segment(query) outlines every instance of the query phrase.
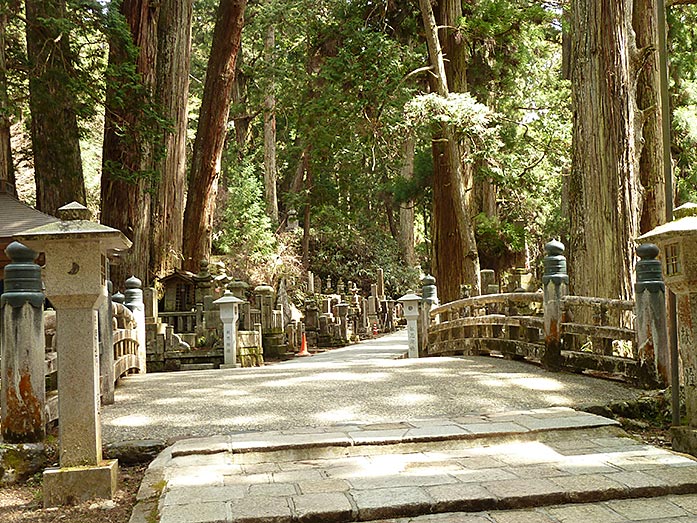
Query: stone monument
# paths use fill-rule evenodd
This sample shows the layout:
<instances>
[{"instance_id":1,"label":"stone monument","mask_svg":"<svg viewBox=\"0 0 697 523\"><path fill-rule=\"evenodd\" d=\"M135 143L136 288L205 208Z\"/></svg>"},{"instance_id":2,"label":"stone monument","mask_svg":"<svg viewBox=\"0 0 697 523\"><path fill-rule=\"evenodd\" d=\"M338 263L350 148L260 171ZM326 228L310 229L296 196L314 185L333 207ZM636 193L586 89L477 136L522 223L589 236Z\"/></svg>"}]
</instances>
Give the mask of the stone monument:
<instances>
[{"instance_id":1,"label":"stone monument","mask_svg":"<svg viewBox=\"0 0 697 523\"><path fill-rule=\"evenodd\" d=\"M44 503L47 507L78 502L92 498L112 498L116 490L118 464L116 460L103 460L100 417L97 311L107 296L106 257L109 250L129 248L131 243L119 230L89 221L89 210L80 204L73 203L59 209L58 216L61 221L25 231L16 238L29 247L44 251L46 256L45 280L46 294L56 309L58 369L60 467L46 469L44 473Z\"/></svg>"}]
</instances>

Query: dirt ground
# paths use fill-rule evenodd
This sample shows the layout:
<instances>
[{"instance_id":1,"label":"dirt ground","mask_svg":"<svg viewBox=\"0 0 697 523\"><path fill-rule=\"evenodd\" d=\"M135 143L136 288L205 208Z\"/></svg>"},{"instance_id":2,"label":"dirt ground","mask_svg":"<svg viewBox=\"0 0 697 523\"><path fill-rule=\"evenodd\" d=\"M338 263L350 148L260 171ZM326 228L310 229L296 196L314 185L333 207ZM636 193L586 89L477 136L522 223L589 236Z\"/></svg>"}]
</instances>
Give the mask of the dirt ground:
<instances>
[{"instance_id":1,"label":"dirt ground","mask_svg":"<svg viewBox=\"0 0 697 523\"><path fill-rule=\"evenodd\" d=\"M35 477L25 484L9 487L0 488L0 522L7 523L128 523L135 501L135 497L141 481L147 467L145 464L136 466L121 466L119 472L119 489L114 500L93 500L74 506L47 509L43 508L42 495L41 476Z\"/></svg>"},{"instance_id":2,"label":"dirt ground","mask_svg":"<svg viewBox=\"0 0 697 523\"><path fill-rule=\"evenodd\" d=\"M135 497L147 465L136 466L121 466L119 476L119 489L114 500L94 500L75 506L44 509L42 503L41 475L38 475L27 483L13 487L0 488L0 523L128 523L135 501ZM649 444L659 447L670 448L670 436L667 429L635 421L628 421L623 425L629 433Z\"/></svg>"}]
</instances>

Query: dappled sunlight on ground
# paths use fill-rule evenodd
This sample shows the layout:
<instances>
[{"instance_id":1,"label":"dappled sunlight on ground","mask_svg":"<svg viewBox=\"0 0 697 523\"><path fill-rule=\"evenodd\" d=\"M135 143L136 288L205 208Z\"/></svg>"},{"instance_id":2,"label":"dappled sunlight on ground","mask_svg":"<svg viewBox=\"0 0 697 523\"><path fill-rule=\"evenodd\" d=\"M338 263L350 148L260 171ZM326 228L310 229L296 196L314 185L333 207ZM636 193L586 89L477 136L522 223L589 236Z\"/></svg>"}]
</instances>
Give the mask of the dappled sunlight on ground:
<instances>
[{"instance_id":1,"label":"dappled sunlight on ground","mask_svg":"<svg viewBox=\"0 0 697 523\"><path fill-rule=\"evenodd\" d=\"M375 341L310 357L253 369L233 369L126 376L116 390L116 403L103 408L103 432L106 441L207 435L239 431L284 429L305 426L319 427L348 422L370 423L435 418L455 418L471 413L490 413L553 406L573 406L637 398L640 392L623 385L572 374L551 373L527 363L481 357L455 357L410 359L389 359L407 350L400 337L385 337Z\"/></svg>"}]
</instances>

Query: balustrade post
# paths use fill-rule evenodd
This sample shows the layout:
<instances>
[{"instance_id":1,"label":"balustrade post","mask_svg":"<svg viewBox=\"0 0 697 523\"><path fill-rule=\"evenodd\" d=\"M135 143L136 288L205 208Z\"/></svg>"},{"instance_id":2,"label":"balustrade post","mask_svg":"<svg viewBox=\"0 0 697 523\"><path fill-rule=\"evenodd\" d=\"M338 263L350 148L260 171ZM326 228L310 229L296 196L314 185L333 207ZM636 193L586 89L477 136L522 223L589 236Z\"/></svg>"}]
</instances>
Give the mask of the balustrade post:
<instances>
[{"instance_id":1,"label":"balustrade post","mask_svg":"<svg viewBox=\"0 0 697 523\"><path fill-rule=\"evenodd\" d=\"M660 250L655 244L643 244L638 247L636 251L640 259L636 264L635 303L637 342L637 357L643 371L641 378L646 379L651 386L665 386L670 380L670 359L666 316L665 293L665 284L663 280L661 262L657 258Z\"/></svg>"},{"instance_id":2,"label":"balustrade post","mask_svg":"<svg viewBox=\"0 0 697 523\"><path fill-rule=\"evenodd\" d=\"M428 347L428 330L431 323L430 313L439 303L437 292L436 279L430 275L426 275L421 279L422 289L422 295L420 324L419 351L421 355L426 355Z\"/></svg>"},{"instance_id":3,"label":"balustrade post","mask_svg":"<svg viewBox=\"0 0 697 523\"><path fill-rule=\"evenodd\" d=\"M112 294L112 282L107 279L107 299L102 302L99 307L98 312L99 350L100 379L100 392L103 405L114 404L114 385L115 381L114 370L113 325L113 303L111 298Z\"/></svg>"},{"instance_id":4,"label":"balustrade post","mask_svg":"<svg viewBox=\"0 0 697 523\"><path fill-rule=\"evenodd\" d=\"M561 242L554 240L545 245L545 250L547 254L544 259L544 274L542 280L544 295L543 299L544 313L545 348L541 360L546 369L558 371L561 367L561 337L562 309L561 304L562 298L567 294L568 286L568 278L566 262L564 255L565 247Z\"/></svg>"},{"instance_id":5,"label":"balustrade post","mask_svg":"<svg viewBox=\"0 0 697 523\"><path fill-rule=\"evenodd\" d=\"M142 283L140 279L134 276L132 276L125 281L125 288L126 286L124 305L132 312L137 325L138 349L138 361L139 373L144 374L147 372L146 365L147 358L146 343L145 308L143 298Z\"/></svg>"},{"instance_id":6,"label":"balustrade post","mask_svg":"<svg viewBox=\"0 0 697 523\"><path fill-rule=\"evenodd\" d=\"M13 242L4 250L12 262L5 267L4 292L0 300L1 324L0 348L2 355L1 422L3 440L8 443L41 443L45 438L46 417L45 412L45 345L43 311L44 295L42 291L41 268L34 263L37 253L18 242Z\"/></svg>"}]
</instances>

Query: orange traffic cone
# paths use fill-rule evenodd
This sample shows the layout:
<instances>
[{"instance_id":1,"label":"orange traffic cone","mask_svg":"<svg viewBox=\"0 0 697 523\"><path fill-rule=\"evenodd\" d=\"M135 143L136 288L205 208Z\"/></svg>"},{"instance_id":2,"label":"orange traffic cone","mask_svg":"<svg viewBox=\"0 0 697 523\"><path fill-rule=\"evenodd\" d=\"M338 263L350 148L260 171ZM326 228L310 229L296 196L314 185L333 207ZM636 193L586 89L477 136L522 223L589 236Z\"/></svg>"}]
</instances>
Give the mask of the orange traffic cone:
<instances>
[{"instance_id":1,"label":"orange traffic cone","mask_svg":"<svg viewBox=\"0 0 697 523\"><path fill-rule=\"evenodd\" d=\"M311 356L312 354L308 352L307 347L306 336L304 332L302 335L301 350L295 355L298 356Z\"/></svg>"}]
</instances>

